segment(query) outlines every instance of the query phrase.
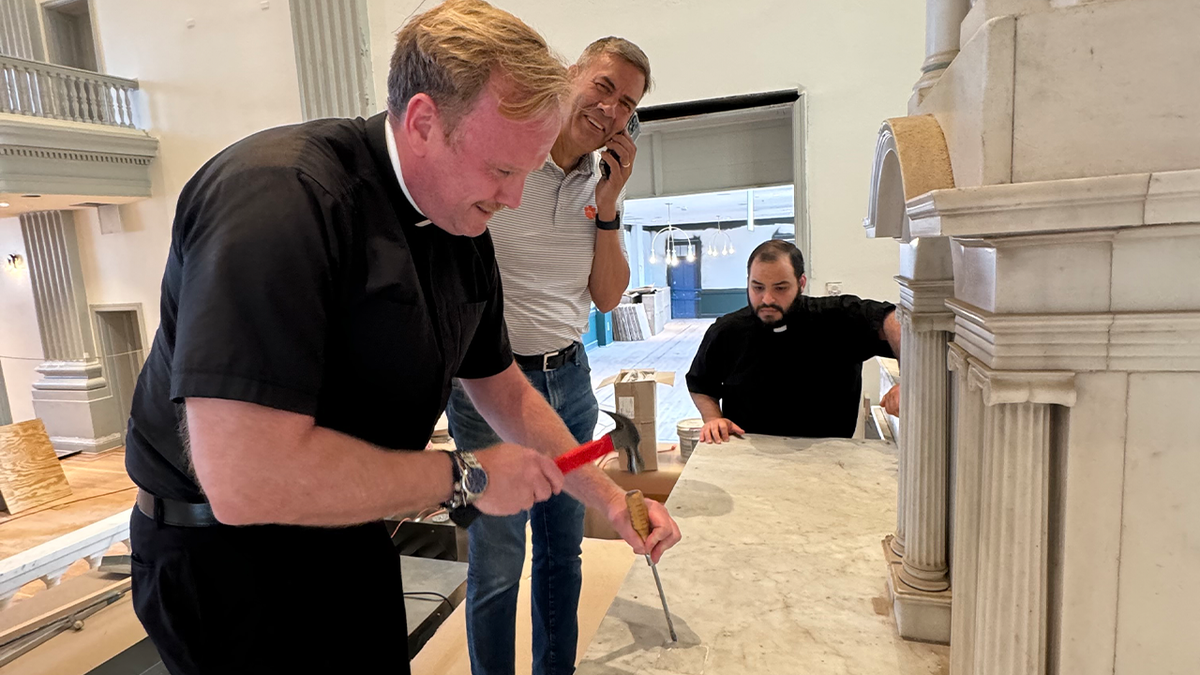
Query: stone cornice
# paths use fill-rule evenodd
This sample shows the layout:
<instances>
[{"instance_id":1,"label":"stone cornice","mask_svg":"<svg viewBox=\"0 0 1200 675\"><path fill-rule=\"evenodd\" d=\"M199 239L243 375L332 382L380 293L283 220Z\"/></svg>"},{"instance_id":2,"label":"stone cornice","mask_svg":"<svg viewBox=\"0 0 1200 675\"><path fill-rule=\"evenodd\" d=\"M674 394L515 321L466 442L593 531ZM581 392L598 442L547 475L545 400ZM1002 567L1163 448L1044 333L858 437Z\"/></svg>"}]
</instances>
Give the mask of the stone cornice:
<instances>
[{"instance_id":1,"label":"stone cornice","mask_svg":"<svg viewBox=\"0 0 1200 675\"><path fill-rule=\"evenodd\" d=\"M157 155L158 140L143 130L78 123L8 114L0 114L0 146L7 146L111 155L129 155L152 159Z\"/></svg>"},{"instance_id":2,"label":"stone cornice","mask_svg":"<svg viewBox=\"0 0 1200 675\"><path fill-rule=\"evenodd\" d=\"M954 279L922 281L902 276L893 277L900 287L900 300L899 305L916 314L950 314L950 310L946 308L945 302L954 296Z\"/></svg>"},{"instance_id":3,"label":"stone cornice","mask_svg":"<svg viewBox=\"0 0 1200 675\"><path fill-rule=\"evenodd\" d=\"M1102 371L1138 372L1157 371L1200 372L1200 312L1049 314L994 314L957 300L948 300L946 304L955 314L955 343L985 366L999 370L1057 370L1077 372Z\"/></svg>"},{"instance_id":4,"label":"stone cornice","mask_svg":"<svg viewBox=\"0 0 1200 675\"><path fill-rule=\"evenodd\" d=\"M962 188L934 190L908 200L906 204L911 236L985 237L1134 227L1148 225L1200 222L1200 169L1181 171L1131 174Z\"/></svg>"}]
</instances>

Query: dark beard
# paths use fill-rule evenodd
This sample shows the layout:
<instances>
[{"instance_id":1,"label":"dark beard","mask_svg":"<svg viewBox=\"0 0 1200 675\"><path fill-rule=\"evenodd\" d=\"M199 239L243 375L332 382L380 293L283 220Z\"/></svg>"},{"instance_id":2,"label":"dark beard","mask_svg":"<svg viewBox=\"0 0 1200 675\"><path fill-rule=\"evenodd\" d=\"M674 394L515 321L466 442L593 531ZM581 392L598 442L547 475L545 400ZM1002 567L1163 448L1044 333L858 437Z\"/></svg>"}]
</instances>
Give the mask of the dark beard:
<instances>
[{"instance_id":1,"label":"dark beard","mask_svg":"<svg viewBox=\"0 0 1200 675\"><path fill-rule=\"evenodd\" d=\"M796 297L788 308L785 310L778 305L772 304L762 304L753 306L754 314L760 325L768 329L772 329L784 323L795 309L799 306L803 296L799 292ZM778 320L769 322L762 319L758 313L762 308L773 308L780 312L781 316Z\"/></svg>"},{"instance_id":2,"label":"dark beard","mask_svg":"<svg viewBox=\"0 0 1200 675\"><path fill-rule=\"evenodd\" d=\"M786 317L786 312L781 306L772 304L762 304L754 307L755 318L764 326L768 328L774 327L781 323ZM773 321L764 320L759 313L764 308L772 308L779 312L780 318Z\"/></svg>"}]
</instances>

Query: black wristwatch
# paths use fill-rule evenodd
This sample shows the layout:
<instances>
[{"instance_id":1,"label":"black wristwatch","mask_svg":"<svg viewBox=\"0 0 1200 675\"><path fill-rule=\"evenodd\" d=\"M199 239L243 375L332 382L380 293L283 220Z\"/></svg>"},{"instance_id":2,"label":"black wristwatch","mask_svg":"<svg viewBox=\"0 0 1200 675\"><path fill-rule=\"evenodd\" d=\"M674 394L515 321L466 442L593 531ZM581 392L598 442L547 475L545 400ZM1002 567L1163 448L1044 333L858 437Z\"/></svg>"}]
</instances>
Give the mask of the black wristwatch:
<instances>
[{"instance_id":1,"label":"black wristwatch","mask_svg":"<svg viewBox=\"0 0 1200 675\"><path fill-rule=\"evenodd\" d=\"M621 226L621 213L618 211L614 220L608 221L602 220L598 214L595 218L595 224L598 229L605 230L618 230Z\"/></svg>"}]
</instances>

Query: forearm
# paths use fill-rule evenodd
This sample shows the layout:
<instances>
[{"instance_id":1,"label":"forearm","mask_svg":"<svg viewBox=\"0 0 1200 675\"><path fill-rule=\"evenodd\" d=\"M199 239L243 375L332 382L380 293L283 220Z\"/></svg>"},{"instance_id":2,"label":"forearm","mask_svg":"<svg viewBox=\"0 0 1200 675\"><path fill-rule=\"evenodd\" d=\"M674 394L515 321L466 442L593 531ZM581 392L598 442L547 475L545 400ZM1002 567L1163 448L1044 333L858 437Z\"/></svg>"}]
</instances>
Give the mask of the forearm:
<instances>
[{"instance_id":1,"label":"forearm","mask_svg":"<svg viewBox=\"0 0 1200 675\"><path fill-rule=\"evenodd\" d=\"M300 416L244 403L190 398L186 407L194 470L218 519L227 524L242 525L270 523L317 526L343 526L378 520L397 513L417 510L447 501L451 495L452 473L449 456L440 452L388 451L325 427L292 424ZM252 418L244 414L247 405L256 409Z\"/></svg>"},{"instance_id":2,"label":"forearm","mask_svg":"<svg viewBox=\"0 0 1200 675\"><path fill-rule=\"evenodd\" d=\"M689 392L705 423L724 417L718 400L710 396L694 392Z\"/></svg>"},{"instance_id":3,"label":"forearm","mask_svg":"<svg viewBox=\"0 0 1200 675\"><path fill-rule=\"evenodd\" d=\"M899 360L901 353L901 345L902 329L897 317L897 313L894 309L885 319L881 331L881 337L887 341L895 357Z\"/></svg>"},{"instance_id":4,"label":"forearm","mask_svg":"<svg viewBox=\"0 0 1200 675\"><path fill-rule=\"evenodd\" d=\"M506 441L523 445L554 457L577 446L577 442L560 418L539 393L529 385L523 374L514 366L493 378L461 381L476 408L498 434ZM623 500L623 492L604 473L594 466L587 465L567 475L565 485L567 492L587 505L602 508L617 499Z\"/></svg>"},{"instance_id":5,"label":"forearm","mask_svg":"<svg viewBox=\"0 0 1200 675\"><path fill-rule=\"evenodd\" d=\"M621 245L622 230L601 230L597 227L594 252L588 287L594 303L600 312L611 312L619 303L622 295L628 286L630 277L630 269Z\"/></svg>"}]
</instances>

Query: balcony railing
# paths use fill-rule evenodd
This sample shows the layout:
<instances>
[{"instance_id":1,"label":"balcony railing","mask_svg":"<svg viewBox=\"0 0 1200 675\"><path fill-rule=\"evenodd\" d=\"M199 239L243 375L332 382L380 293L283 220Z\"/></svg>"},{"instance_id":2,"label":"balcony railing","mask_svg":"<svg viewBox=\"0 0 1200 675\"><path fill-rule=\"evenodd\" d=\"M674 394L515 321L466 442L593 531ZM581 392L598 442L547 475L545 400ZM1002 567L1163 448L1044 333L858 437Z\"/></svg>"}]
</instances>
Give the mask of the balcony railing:
<instances>
[{"instance_id":1,"label":"balcony railing","mask_svg":"<svg viewBox=\"0 0 1200 675\"><path fill-rule=\"evenodd\" d=\"M120 127L135 128L134 105L138 90L137 81L56 65L0 55L0 112L52 119Z\"/></svg>"}]
</instances>

